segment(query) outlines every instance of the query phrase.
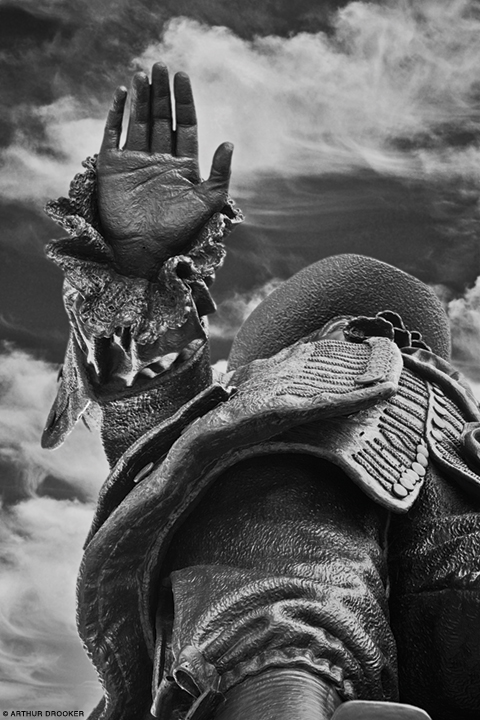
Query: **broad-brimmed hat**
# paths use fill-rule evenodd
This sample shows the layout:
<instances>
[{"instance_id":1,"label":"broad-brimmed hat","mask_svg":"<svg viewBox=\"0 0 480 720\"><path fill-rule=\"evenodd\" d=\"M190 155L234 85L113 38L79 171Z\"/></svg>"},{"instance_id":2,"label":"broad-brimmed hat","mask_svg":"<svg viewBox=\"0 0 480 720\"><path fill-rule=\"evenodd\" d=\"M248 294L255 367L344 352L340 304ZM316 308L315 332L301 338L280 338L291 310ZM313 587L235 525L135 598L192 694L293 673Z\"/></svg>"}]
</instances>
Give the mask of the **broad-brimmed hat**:
<instances>
[{"instance_id":1,"label":"broad-brimmed hat","mask_svg":"<svg viewBox=\"0 0 480 720\"><path fill-rule=\"evenodd\" d=\"M229 369L234 369L257 359L269 357L302 338L321 328L336 317L349 316L375 316L381 312L390 311L399 315L407 329L421 334L423 342L436 354L446 360L450 359L451 343L448 319L438 298L433 290L417 278L386 263L369 257L352 254L344 254L326 258L303 269L286 281L266 298L251 314L244 323L234 340L229 359Z\"/></svg>"}]
</instances>

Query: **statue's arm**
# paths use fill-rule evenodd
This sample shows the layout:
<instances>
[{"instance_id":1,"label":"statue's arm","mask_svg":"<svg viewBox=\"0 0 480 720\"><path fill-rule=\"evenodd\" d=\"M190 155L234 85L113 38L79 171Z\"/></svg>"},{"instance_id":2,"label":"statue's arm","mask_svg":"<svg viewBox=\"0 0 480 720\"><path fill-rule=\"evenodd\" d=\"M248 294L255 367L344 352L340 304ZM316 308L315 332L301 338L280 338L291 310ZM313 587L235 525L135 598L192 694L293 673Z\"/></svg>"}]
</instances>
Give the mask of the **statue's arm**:
<instances>
[{"instance_id":1,"label":"statue's arm","mask_svg":"<svg viewBox=\"0 0 480 720\"><path fill-rule=\"evenodd\" d=\"M85 172L72 181L69 198L50 203L47 212L69 232L69 237L50 243L46 253L65 273L64 300L71 327L71 332L57 399L48 420L42 443L47 447L57 447L79 417L99 416L107 452L112 460L142 433L174 412L212 382L204 317L215 310L208 288L226 252L222 240L241 216L228 197L232 145L223 142L215 153L209 178L203 182L199 176L196 114L189 79L183 72L174 77L175 130L167 67L159 63L153 67L151 83L145 73L137 73L132 82L130 112L125 145L119 149L127 91L121 87L115 93L98 158L86 161Z\"/></svg>"}]
</instances>

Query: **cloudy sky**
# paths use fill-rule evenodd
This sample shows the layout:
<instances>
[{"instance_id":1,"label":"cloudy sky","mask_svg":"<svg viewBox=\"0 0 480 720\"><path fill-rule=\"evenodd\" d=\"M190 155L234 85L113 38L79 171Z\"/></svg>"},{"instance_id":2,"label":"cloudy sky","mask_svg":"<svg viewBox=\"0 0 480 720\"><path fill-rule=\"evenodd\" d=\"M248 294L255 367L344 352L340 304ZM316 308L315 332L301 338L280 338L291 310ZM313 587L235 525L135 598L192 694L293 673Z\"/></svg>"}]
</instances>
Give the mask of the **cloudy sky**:
<instances>
[{"instance_id":1,"label":"cloudy sky","mask_svg":"<svg viewBox=\"0 0 480 720\"><path fill-rule=\"evenodd\" d=\"M480 347L480 252L477 239L479 226L480 6L477 0L394 0L372 3L311 0L113 0L0 0L0 226L0 338L3 344L0 359L0 484L3 500L1 537L0 706L15 709L91 709L99 695L97 683L74 632L74 584L83 540L91 518L95 495L108 470L98 438L80 426L62 449L51 454L38 448L42 426L55 392L55 376L65 348L68 329L61 301L61 274L42 257L45 242L62 234L41 212L45 201L65 193L83 158L98 151L104 118L115 85L128 82L133 72L163 58L172 71L185 70L192 76L199 119L202 169L207 173L215 146L226 139L235 143L232 191L247 220L229 239L230 254L214 288L219 311L211 329L214 360L224 359L237 328L259 300L291 274L312 261L337 252L361 252L391 262L436 286L450 314L455 342L455 360L476 385L480 380L477 363Z\"/></svg>"}]
</instances>

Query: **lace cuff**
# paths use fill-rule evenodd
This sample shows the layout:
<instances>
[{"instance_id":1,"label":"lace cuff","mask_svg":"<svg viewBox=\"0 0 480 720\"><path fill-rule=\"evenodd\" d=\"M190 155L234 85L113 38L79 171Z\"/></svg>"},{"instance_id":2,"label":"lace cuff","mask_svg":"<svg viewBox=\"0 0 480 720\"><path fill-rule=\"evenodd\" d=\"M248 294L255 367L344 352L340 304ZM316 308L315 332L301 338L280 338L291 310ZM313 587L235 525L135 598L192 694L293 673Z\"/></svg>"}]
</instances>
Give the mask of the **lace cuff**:
<instances>
[{"instance_id":1,"label":"lace cuff","mask_svg":"<svg viewBox=\"0 0 480 720\"><path fill-rule=\"evenodd\" d=\"M116 271L112 249L102 236L97 204L96 183L96 156L83 162L84 172L77 174L71 184L68 197L49 202L46 207L46 214L68 232L68 237L50 242L46 248L46 255L65 272L64 301L71 328L71 336L64 366L61 387L43 438L43 446L54 447L60 443L79 417L86 413L98 417L94 407L100 405L104 415L108 404L136 393L145 393L157 376L179 369L206 340L206 329L201 317L215 311L215 305L208 290L217 269L223 262L226 252L222 240L244 218L230 198L222 210L213 215L199 234L189 252L169 259L164 263L155 281L122 275ZM202 353L207 363L209 353ZM137 417L139 429L144 425Z\"/></svg>"},{"instance_id":2,"label":"lace cuff","mask_svg":"<svg viewBox=\"0 0 480 720\"><path fill-rule=\"evenodd\" d=\"M215 213L204 227L191 250L186 254L170 258L163 264L156 283L142 278L124 276L115 271L112 249L101 235L96 196L96 157L84 161L85 172L76 175L70 186L69 197L49 202L46 207L47 214L69 233L70 237L50 242L46 248L46 255L64 271L68 285L79 294L74 311L86 334L95 337L112 337L116 329L128 327L135 342L142 344L153 344L169 330L177 329L184 325L195 304L200 315L208 314L216 309L206 286L213 280L215 271L223 262L226 252L222 241L243 217L230 198L220 213Z\"/></svg>"}]
</instances>

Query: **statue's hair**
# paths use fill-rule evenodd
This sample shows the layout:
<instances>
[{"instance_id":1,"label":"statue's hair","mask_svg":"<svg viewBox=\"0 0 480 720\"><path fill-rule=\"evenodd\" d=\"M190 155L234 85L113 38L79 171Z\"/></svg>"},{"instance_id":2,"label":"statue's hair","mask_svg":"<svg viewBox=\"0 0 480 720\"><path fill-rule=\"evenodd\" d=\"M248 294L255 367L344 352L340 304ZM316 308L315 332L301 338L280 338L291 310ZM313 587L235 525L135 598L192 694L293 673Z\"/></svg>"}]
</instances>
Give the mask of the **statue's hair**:
<instances>
[{"instance_id":1,"label":"statue's hair","mask_svg":"<svg viewBox=\"0 0 480 720\"><path fill-rule=\"evenodd\" d=\"M362 255L346 254L326 258L303 269L286 281L266 298L249 316L235 338L229 358L229 368L233 369L257 359L269 357L321 327L337 316L361 315L372 316L381 311L390 310L400 314L408 330L420 332L425 343L438 355L446 360L450 360L451 344L448 318L439 300L432 289L416 278L386 263Z\"/></svg>"}]
</instances>

